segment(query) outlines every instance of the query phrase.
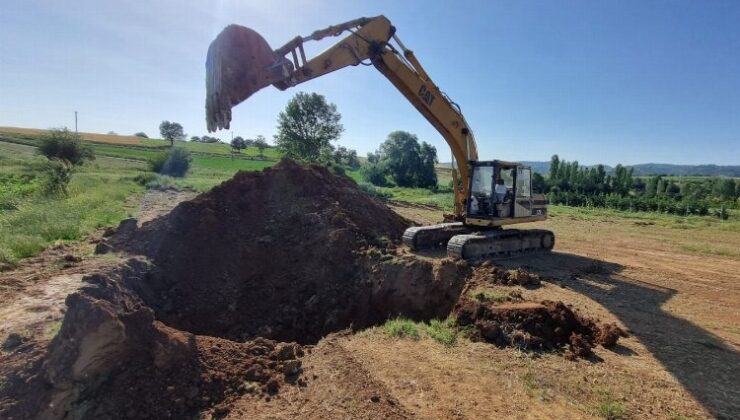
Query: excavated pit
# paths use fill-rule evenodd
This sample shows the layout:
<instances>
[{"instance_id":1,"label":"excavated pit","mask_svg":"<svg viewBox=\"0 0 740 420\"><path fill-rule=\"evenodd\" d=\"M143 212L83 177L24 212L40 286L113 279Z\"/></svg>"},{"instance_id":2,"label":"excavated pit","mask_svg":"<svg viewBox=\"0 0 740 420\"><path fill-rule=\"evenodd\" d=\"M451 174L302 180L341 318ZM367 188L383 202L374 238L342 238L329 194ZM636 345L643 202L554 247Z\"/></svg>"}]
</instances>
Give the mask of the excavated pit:
<instances>
[{"instance_id":1,"label":"excavated pit","mask_svg":"<svg viewBox=\"0 0 740 420\"><path fill-rule=\"evenodd\" d=\"M178 206L168 215L111 241L113 247L149 257L153 265L144 281L132 282L133 289L159 320L171 327L201 335L215 336L240 341L259 337L310 344L331 332L350 327L361 328L381 322L391 316L402 315L417 319L446 316L454 305L464 282L465 268L449 260L431 262L397 254L396 247L408 223L381 203L363 193L352 180L332 174L321 166L305 167L288 160L262 172L243 172L212 190Z\"/></svg>"}]
</instances>

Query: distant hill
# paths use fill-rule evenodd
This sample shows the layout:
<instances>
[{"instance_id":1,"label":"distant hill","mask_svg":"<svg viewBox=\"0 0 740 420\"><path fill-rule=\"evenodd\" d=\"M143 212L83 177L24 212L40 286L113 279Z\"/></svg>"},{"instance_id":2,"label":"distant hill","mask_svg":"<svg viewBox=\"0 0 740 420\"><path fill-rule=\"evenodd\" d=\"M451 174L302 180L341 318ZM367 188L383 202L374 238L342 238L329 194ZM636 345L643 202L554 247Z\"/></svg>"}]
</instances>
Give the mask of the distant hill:
<instances>
[{"instance_id":1,"label":"distant hill","mask_svg":"<svg viewBox=\"0 0 740 420\"><path fill-rule=\"evenodd\" d=\"M634 168L634 174L639 176L656 175L681 176L717 176L740 177L740 165L733 165L723 166L710 164L704 165L682 165L668 164L646 163L644 164L630 165L626 166ZM550 161L522 161L522 163L531 167L534 171L543 174L549 173ZM608 165L604 165L607 173L611 172L615 169ZM444 163L440 163L440 166L449 166L449 162Z\"/></svg>"}]
</instances>

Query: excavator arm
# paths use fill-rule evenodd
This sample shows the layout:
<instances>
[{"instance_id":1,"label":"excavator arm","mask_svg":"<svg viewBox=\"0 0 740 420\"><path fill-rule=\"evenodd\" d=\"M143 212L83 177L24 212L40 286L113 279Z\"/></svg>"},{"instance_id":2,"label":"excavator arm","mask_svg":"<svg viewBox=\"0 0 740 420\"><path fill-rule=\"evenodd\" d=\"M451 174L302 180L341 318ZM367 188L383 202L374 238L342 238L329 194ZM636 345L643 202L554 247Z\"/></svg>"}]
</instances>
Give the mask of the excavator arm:
<instances>
[{"instance_id":1,"label":"excavator arm","mask_svg":"<svg viewBox=\"0 0 740 420\"><path fill-rule=\"evenodd\" d=\"M389 20L383 16L362 18L316 31L308 37L297 37L276 50L272 50L264 39L256 32L243 26L231 25L224 29L209 47L206 65L206 115L209 131L229 127L232 107L240 103L259 90L271 84L281 91L348 66L371 65L381 72L438 131L449 145L453 156L453 180L455 200L455 215L459 218L463 217L465 199L468 194L470 171L469 163L479 160L474 136L457 105L453 102L434 84L413 53L402 44ZM345 32L350 33L316 57L307 59L303 46L305 42L317 41L330 36L339 36Z\"/></svg>"}]
</instances>

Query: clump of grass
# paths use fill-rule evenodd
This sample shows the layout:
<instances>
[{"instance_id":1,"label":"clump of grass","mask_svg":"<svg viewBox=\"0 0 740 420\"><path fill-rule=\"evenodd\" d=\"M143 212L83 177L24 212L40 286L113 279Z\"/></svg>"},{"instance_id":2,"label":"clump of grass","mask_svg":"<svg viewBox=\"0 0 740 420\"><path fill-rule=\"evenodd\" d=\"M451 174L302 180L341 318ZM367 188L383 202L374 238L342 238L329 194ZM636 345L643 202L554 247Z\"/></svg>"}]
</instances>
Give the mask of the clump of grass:
<instances>
[{"instance_id":1,"label":"clump of grass","mask_svg":"<svg viewBox=\"0 0 740 420\"><path fill-rule=\"evenodd\" d=\"M420 329L417 323L409 319L398 317L400 318L389 319L383 326L383 330L385 334L391 337L402 338L410 338L417 341L420 337Z\"/></svg>"},{"instance_id":2,"label":"clump of grass","mask_svg":"<svg viewBox=\"0 0 740 420\"><path fill-rule=\"evenodd\" d=\"M507 300L507 295L503 293L489 290L475 290L471 292L471 296L476 300L482 303L485 303L491 301L498 302L502 302Z\"/></svg>"},{"instance_id":3,"label":"clump of grass","mask_svg":"<svg viewBox=\"0 0 740 420\"><path fill-rule=\"evenodd\" d=\"M456 345L461 338L467 337L469 330L457 326L455 317L451 316L443 320L437 319L433 319L428 323L418 322L405 318L394 318L388 320L379 328L386 336L397 338L409 338L417 340L425 336L447 347L452 347ZM368 331L377 331L374 327L373 329L362 331L360 334L367 334Z\"/></svg>"},{"instance_id":4,"label":"clump of grass","mask_svg":"<svg viewBox=\"0 0 740 420\"><path fill-rule=\"evenodd\" d=\"M612 396L609 392L603 392L596 410L598 416L608 420L617 420L625 418L626 410L623 404Z\"/></svg>"},{"instance_id":5,"label":"clump of grass","mask_svg":"<svg viewBox=\"0 0 740 420\"><path fill-rule=\"evenodd\" d=\"M426 334L431 338L447 347L452 347L457 343L458 339L464 332L456 325L456 319L451 316L444 320L432 319L425 328Z\"/></svg>"}]
</instances>

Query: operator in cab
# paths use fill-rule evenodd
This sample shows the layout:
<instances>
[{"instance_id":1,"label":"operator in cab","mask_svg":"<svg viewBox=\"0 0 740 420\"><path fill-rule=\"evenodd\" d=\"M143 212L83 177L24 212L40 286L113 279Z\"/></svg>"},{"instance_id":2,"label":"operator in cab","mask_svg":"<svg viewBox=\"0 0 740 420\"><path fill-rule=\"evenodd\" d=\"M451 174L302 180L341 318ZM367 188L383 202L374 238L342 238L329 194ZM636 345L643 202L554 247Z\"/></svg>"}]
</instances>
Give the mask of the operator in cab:
<instances>
[{"instance_id":1,"label":"operator in cab","mask_svg":"<svg viewBox=\"0 0 740 420\"><path fill-rule=\"evenodd\" d=\"M495 190L495 195L496 203L503 203L507 194L508 190L504 183L503 179L499 178L496 183Z\"/></svg>"}]
</instances>

